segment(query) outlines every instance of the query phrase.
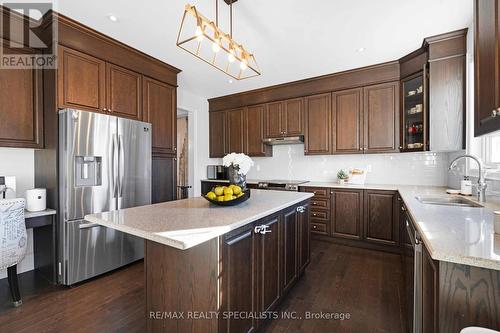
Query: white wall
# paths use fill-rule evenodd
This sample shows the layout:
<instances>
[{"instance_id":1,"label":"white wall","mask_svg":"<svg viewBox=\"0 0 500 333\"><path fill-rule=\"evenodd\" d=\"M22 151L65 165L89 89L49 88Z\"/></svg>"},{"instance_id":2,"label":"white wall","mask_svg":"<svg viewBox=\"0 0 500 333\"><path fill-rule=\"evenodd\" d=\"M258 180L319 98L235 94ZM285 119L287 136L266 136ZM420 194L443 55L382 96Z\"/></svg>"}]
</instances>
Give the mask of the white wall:
<instances>
[{"instance_id":1,"label":"white wall","mask_svg":"<svg viewBox=\"0 0 500 333\"><path fill-rule=\"evenodd\" d=\"M189 152L189 165L190 181L192 180L193 189L189 195L199 196L201 189L201 180L206 178L206 166L210 164L221 164L221 159L209 159L208 104L207 98L198 96L180 87L177 92L177 104L179 108L188 112Z\"/></svg>"},{"instance_id":2,"label":"white wall","mask_svg":"<svg viewBox=\"0 0 500 333\"><path fill-rule=\"evenodd\" d=\"M0 148L0 176L16 176L16 197L25 197L25 191L34 187L34 149ZM28 230L28 247L26 256L18 266L18 272L25 272L34 268L33 245L32 230ZM4 270L0 270L0 278L3 278L7 276L5 268Z\"/></svg>"},{"instance_id":3,"label":"white wall","mask_svg":"<svg viewBox=\"0 0 500 333\"><path fill-rule=\"evenodd\" d=\"M255 165L246 177L250 179L287 179L318 181L335 181L338 170L353 168L365 168L371 171L367 174L366 183L377 184L408 184L431 185L445 185L447 181L447 171L448 155L444 153L422 153L346 155L304 156L304 145L288 145L284 146L273 146L273 158L253 158Z\"/></svg>"}]
</instances>

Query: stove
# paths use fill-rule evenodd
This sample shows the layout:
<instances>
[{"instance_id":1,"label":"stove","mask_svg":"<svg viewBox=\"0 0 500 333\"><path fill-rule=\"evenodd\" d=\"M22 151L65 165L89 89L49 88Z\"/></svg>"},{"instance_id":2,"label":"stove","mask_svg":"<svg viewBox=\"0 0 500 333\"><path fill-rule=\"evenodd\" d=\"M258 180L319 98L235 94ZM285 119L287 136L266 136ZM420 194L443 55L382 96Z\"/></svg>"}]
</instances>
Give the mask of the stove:
<instances>
[{"instance_id":1,"label":"stove","mask_svg":"<svg viewBox=\"0 0 500 333\"><path fill-rule=\"evenodd\" d=\"M258 189L267 190L271 190L292 191L298 191L300 185L308 182L309 181L295 180L272 180L268 181L262 181L258 182Z\"/></svg>"}]
</instances>

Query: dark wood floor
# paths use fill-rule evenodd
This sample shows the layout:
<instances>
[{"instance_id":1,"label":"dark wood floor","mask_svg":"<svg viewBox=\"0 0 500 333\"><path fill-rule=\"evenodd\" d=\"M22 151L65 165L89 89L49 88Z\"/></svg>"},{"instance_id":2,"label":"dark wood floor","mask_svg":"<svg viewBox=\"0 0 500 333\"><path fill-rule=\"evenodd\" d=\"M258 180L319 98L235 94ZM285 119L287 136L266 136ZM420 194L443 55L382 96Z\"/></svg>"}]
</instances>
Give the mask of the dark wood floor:
<instances>
[{"instance_id":1,"label":"dark wood floor","mask_svg":"<svg viewBox=\"0 0 500 333\"><path fill-rule=\"evenodd\" d=\"M296 316L304 316L305 311L349 313L350 320L274 320L265 328L265 332L351 332L355 333L380 332L402 332L403 317L401 309L401 271L398 255L346 247L313 240L311 262L303 277L280 306L280 311L296 312ZM144 275L142 263L138 263L71 288L40 285L32 287L28 277L20 283L25 292L24 303L20 308L8 308L5 290L8 286L0 282L2 307L0 307L0 332L145 332L145 323Z\"/></svg>"},{"instance_id":2,"label":"dark wood floor","mask_svg":"<svg viewBox=\"0 0 500 333\"><path fill-rule=\"evenodd\" d=\"M292 290L280 307L280 311L296 312L297 316L305 318L305 311L320 313L349 313L350 320L292 320L281 319L272 321L265 331L266 333L327 332L377 333L386 332L404 332L405 319L401 304L403 295L402 274L399 255L343 246L313 240L312 247L311 262L302 278Z\"/></svg>"}]
</instances>

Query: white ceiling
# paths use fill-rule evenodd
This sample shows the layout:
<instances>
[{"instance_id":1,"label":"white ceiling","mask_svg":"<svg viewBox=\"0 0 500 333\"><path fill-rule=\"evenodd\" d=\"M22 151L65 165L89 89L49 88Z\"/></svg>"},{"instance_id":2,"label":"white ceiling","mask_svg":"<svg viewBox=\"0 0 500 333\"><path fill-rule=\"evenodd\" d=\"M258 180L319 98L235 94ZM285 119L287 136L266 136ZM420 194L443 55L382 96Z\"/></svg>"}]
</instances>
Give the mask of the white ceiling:
<instances>
[{"instance_id":1,"label":"white ceiling","mask_svg":"<svg viewBox=\"0 0 500 333\"><path fill-rule=\"evenodd\" d=\"M268 0L239 0L233 7L233 35L236 41L242 44L255 55L263 74L259 77L230 83L229 77L177 47L176 40L184 7L188 0L148 0L140 2L135 0L61 0L58 5L57 11L183 70L179 78L179 86L200 96L209 98L359 67L397 59L418 48L425 37L471 26L473 0ZM205 16L215 19L214 0L190 0ZM228 32L228 8L223 1L219 0L221 27ZM115 23L106 18L111 14L116 15L120 21ZM365 52L357 52L361 48L365 48Z\"/></svg>"}]
</instances>

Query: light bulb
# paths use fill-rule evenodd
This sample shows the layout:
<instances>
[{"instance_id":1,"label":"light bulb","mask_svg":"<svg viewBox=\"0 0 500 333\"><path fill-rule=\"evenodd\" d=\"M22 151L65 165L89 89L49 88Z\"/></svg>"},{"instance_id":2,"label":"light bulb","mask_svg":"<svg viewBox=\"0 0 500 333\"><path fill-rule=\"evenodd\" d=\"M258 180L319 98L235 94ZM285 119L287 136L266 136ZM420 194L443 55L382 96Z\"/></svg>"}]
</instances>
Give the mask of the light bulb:
<instances>
[{"instance_id":1,"label":"light bulb","mask_svg":"<svg viewBox=\"0 0 500 333\"><path fill-rule=\"evenodd\" d=\"M240 69L244 71L245 70L246 70L248 66L247 65L246 61L244 60L240 62Z\"/></svg>"},{"instance_id":2,"label":"light bulb","mask_svg":"<svg viewBox=\"0 0 500 333\"><path fill-rule=\"evenodd\" d=\"M214 42L212 45L212 49L214 53L215 51L215 53L219 52L220 48L220 46L218 42Z\"/></svg>"},{"instance_id":3,"label":"light bulb","mask_svg":"<svg viewBox=\"0 0 500 333\"><path fill-rule=\"evenodd\" d=\"M228 55L228 61L231 63L235 61L236 59L234 55L234 51L232 50L230 50L230 53Z\"/></svg>"},{"instance_id":4,"label":"light bulb","mask_svg":"<svg viewBox=\"0 0 500 333\"><path fill-rule=\"evenodd\" d=\"M197 36L196 39L201 42L204 38L203 32L200 26L197 26L195 34Z\"/></svg>"}]
</instances>

